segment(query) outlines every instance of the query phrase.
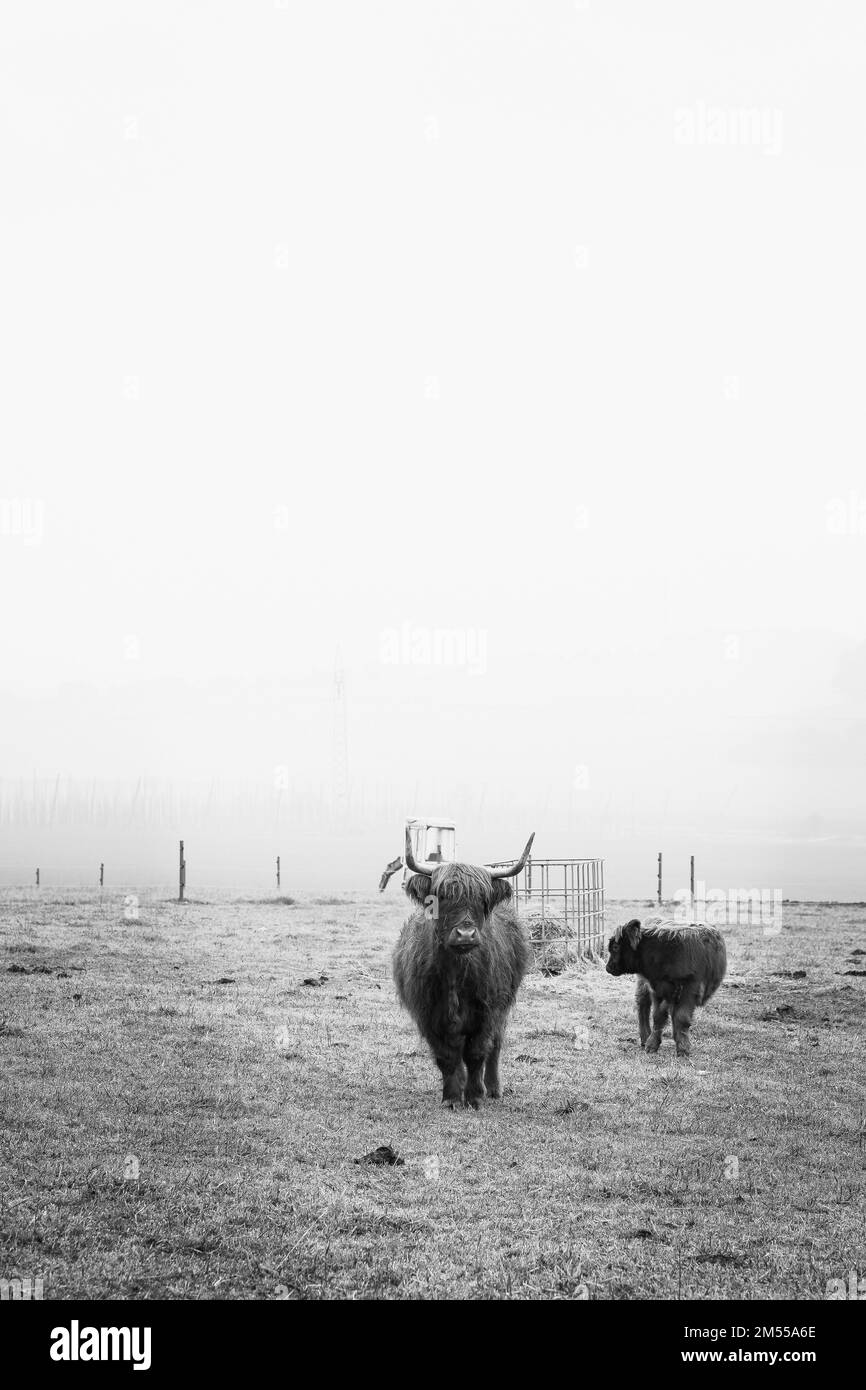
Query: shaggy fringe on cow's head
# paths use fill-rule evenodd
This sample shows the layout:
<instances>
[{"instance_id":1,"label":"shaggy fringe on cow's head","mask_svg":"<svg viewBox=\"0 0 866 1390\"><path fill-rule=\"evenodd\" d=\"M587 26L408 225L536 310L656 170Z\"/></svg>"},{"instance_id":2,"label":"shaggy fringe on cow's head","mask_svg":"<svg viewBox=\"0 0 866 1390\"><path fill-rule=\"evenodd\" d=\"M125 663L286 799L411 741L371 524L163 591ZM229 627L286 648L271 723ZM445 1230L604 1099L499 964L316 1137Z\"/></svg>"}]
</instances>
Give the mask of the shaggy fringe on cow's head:
<instances>
[{"instance_id":1,"label":"shaggy fringe on cow's head","mask_svg":"<svg viewBox=\"0 0 866 1390\"><path fill-rule=\"evenodd\" d=\"M436 868L431 875L418 874L409 879L406 885L407 896L422 905L430 895L436 896L443 905L450 901L473 902L485 907L488 912L494 906L512 899L511 885L504 879L492 879L488 870L482 866L463 863L447 862Z\"/></svg>"},{"instance_id":2,"label":"shaggy fringe on cow's head","mask_svg":"<svg viewBox=\"0 0 866 1390\"><path fill-rule=\"evenodd\" d=\"M494 881L486 868L470 864L448 863L435 870L432 876L432 887L437 896L443 895L466 898L466 897L498 902L510 899L512 895L511 885L506 881L498 879Z\"/></svg>"},{"instance_id":3,"label":"shaggy fringe on cow's head","mask_svg":"<svg viewBox=\"0 0 866 1390\"><path fill-rule=\"evenodd\" d=\"M617 942L623 939L626 931L626 926L631 924L621 924L612 931L610 938L610 943Z\"/></svg>"}]
</instances>

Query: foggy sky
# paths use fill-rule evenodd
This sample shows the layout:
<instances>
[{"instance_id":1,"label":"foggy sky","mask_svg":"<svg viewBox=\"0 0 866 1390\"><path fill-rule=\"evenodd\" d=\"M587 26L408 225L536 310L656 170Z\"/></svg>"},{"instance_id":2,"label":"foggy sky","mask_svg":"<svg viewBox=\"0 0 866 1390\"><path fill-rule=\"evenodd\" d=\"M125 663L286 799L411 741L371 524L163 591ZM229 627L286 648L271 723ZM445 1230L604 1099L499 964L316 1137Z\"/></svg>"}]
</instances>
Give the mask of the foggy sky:
<instances>
[{"instance_id":1,"label":"foggy sky","mask_svg":"<svg viewBox=\"0 0 866 1390\"><path fill-rule=\"evenodd\" d=\"M866 898L866 491L862 382L866 18L858 5L630 3L284 3L47 4L2 14L2 481L0 485L0 790L5 807L0 878L28 881L35 854L75 875L76 856L98 854L108 835L81 821L25 828L20 813L36 782L116 783L123 806L143 777L214 802L213 786L260 788L263 831L202 821L199 856L218 875L236 843L239 882L282 845L299 886L370 885L399 845L406 811L461 812L459 846L469 857L517 854L533 828L539 855L606 855L609 882L624 895L653 892L655 851L698 855L713 883L761 882L800 897ZM110 830L128 881L153 880L182 826L169 813L149 838ZM341 776L337 652L345 680L347 819L281 822L296 802L327 807Z\"/></svg>"}]
</instances>

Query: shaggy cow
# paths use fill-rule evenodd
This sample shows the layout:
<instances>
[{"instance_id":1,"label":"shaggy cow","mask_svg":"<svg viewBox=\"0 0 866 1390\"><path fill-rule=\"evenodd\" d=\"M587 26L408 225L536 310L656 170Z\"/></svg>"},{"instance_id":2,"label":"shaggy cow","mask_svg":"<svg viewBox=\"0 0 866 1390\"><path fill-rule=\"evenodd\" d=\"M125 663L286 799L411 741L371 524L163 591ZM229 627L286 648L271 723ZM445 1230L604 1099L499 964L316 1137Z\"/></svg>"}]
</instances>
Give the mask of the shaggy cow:
<instances>
[{"instance_id":1,"label":"shaggy cow","mask_svg":"<svg viewBox=\"0 0 866 1390\"><path fill-rule=\"evenodd\" d=\"M506 1019L532 955L513 907L511 886L505 880L522 871L534 838L533 834L517 864L502 871L456 862L416 865L407 830L405 862L414 875L404 887L407 894L418 906L403 927L393 958L393 971L399 999L414 1019L443 1076L442 1100L453 1108L467 1105L477 1109L486 1092L491 1099L502 1095L498 1066Z\"/></svg>"},{"instance_id":2,"label":"shaggy cow","mask_svg":"<svg viewBox=\"0 0 866 1390\"><path fill-rule=\"evenodd\" d=\"M636 1000L641 1047L649 1053L657 1053L669 1015L678 1056L688 1056L690 1052L689 1032L695 1008L708 1002L724 978L727 963L724 939L716 929L702 925L679 927L661 924L648 924L644 927L635 919L619 927L609 941L607 970L611 975L638 974Z\"/></svg>"}]
</instances>

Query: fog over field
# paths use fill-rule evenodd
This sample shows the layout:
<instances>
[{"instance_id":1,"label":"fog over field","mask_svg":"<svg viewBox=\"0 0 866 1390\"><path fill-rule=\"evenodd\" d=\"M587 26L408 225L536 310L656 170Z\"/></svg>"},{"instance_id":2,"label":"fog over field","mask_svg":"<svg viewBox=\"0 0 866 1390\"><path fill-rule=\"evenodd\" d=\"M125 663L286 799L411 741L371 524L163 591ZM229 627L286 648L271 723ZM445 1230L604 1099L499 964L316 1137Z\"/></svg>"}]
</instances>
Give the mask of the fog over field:
<instances>
[{"instance_id":1,"label":"fog over field","mask_svg":"<svg viewBox=\"0 0 866 1390\"><path fill-rule=\"evenodd\" d=\"M866 17L843 5L815 21L814 7L722 7L499 3L268 5L132 4L106 4L20 6L4 15L0 55L9 146L4 175L2 482L0 486L0 883L94 883L101 860L111 883L170 883L185 838L190 884L270 885L279 852L285 889L370 888L399 847L407 812L454 816L460 854L481 860L516 855L533 829L538 856L604 856L612 893L650 898L662 849L668 893L688 883L689 854L708 885L776 888L792 899L866 899L866 492L861 353L850 332L863 318L862 81Z\"/></svg>"}]
</instances>

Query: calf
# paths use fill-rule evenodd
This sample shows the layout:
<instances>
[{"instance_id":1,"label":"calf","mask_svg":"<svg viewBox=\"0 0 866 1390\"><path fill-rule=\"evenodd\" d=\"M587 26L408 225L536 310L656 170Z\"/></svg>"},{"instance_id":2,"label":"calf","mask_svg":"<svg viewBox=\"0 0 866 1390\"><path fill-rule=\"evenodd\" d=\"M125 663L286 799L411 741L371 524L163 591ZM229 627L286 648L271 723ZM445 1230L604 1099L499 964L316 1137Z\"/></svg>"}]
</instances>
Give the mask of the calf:
<instances>
[{"instance_id":1,"label":"calf","mask_svg":"<svg viewBox=\"0 0 866 1390\"><path fill-rule=\"evenodd\" d=\"M718 988L725 974L727 965L725 942L719 931L705 925L679 927L663 924L648 924L642 928L640 921L634 919L617 929L608 944L609 955L606 969L611 975L638 974L636 1001L641 1046L649 1053L657 1053L669 1015L678 1056L688 1056L690 1052L689 1032L695 1008L706 1004Z\"/></svg>"}]
</instances>

